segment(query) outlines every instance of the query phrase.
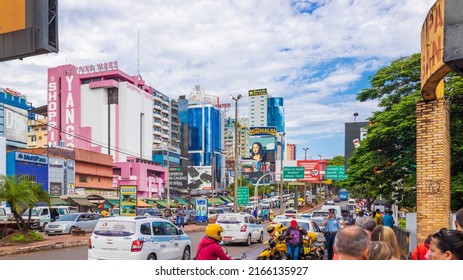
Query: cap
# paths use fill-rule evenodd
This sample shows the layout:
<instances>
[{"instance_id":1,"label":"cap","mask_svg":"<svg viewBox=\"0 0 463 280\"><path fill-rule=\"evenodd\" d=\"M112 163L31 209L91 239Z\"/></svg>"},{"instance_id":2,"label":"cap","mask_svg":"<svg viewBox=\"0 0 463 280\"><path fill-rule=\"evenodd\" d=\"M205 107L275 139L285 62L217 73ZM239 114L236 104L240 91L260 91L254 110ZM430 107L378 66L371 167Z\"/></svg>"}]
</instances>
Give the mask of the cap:
<instances>
[{"instance_id":1,"label":"cap","mask_svg":"<svg viewBox=\"0 0 463 280\"><path fill-rule=\"evenodd\" d=\"M295 220L291 220L290 225L292 227L298 226L297 225L297 221Z\"/></svg>"}]
</instances>

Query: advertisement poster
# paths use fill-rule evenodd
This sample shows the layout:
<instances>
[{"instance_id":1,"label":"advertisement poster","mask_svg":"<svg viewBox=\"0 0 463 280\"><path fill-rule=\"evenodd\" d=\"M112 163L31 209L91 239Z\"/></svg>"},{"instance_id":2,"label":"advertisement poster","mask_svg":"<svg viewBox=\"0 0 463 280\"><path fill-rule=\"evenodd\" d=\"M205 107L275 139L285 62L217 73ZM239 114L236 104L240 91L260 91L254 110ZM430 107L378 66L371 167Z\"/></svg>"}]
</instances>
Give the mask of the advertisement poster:
<instances>
[{"instance_id":1,"label":"advertisement poster","mask_svg":"<svg viewBox=\"0 0 463 280\"><path fill-rule=\"evenodd\" d=\"M191 190L211 190L212 175L211 174L211 166L192 166L188 167L188 188Z\"/></svg>"},{"instance_id":2,"label":"advertisement poster","mask_svg":"<svg viewBox=\"0 0 463 280\"><path fill-rule=\"evenodd\" d=\"M208 210L207 199L196 199L196 222L201 223L207 223L208 221Z\"/></svg>"},{"instance_id":3,"label":"advertisement poster","mask_svg":"<svg viewBox=\"0 0 463 280\"><path fill-rule=\"evenodd\" d=\"M137 186L120 186L120 215L123 216L136 216L137 200Z\"/></svg>"},{"instance_id":4,"label":"advertisement poster","mask_svg":"<svg viewBox=\"0 0 463 280\"><path fill-rule=\"evenodd\" d=\"M251 168L250 172L259 172L268 171L271 162L275 162L275 137L250 137L250 158L246 159L251 161Z\"/></svg>"},{"instance_id":5,"label":"advertisement poster","mask_svg":"<svg viewBox=\"0 0 463 280\"><path fill-rule=\"evenodd\" d=\"M169 182L170 186L172 189L181 191L182 190L187 190L188 184L188 167L170 167L169 170Z\"/></svg>"},{"instance_id":6,"label":"advertisement poster","mask_svg":"<svg viewBox=\"0 0 463 280\"><path fill-rule=\"evenodd\" d=\"M320 182L320 172L319 161L317 160L298 160L297 162L297 166L303 166L304 168L304 179L298 181Z\"/></svg>"}]
</instances>

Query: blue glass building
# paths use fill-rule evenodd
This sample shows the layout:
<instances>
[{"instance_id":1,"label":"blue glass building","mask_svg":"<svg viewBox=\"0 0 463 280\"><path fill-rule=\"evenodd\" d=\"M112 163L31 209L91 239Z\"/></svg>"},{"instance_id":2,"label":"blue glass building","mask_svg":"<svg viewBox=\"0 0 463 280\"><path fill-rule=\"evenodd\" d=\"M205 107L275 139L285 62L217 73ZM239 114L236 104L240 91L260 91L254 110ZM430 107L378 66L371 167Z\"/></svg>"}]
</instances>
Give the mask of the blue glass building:
<instances>
[{"instance_id":1,"label":"blue glass building","mask_svg":"<svg viewBox=\"0 0 463 280\"><path fill-rule=\"evenodd\" d=\"M281 97L270 97L268 98L267 119L267 126L274 126L277 128L277 132L285 132L284 115L284 109L283 98Z\"/></svg>"}]
</instances>

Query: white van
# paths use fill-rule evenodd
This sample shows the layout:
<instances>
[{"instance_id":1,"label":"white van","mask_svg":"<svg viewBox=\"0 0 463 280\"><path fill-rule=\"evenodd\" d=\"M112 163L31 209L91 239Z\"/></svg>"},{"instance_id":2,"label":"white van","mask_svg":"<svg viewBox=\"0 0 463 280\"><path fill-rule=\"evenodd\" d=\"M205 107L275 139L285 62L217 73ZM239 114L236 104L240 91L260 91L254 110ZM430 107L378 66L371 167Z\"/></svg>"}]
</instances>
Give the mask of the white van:
<instances>
[{"instance_id":1,"label":"white van","mask_svg":"<svg viewBox=\"0 0 463 280\"><path fill-rule=\"evenodd\" d=\"M324 205L320 208L323 210L335 209L335 215L336 217L340 217L342 212L341 211L341 207L338 205Z\"/></svg>"},{"instance_id":2,"label":"white van","mask_svg":"<svg viewBox=\"0 0 463 280\"><path fill-rule=\"evenodd\" d=\"M76 212L76 208L68 206L37 206L32 209L31 219L38 218L40 219L40 226L34 227L32 229L39 229L44 230L45 226L49 223L53 221L58 220L60 216L68 214L72 212ZM29 209L26 209L22 214L23 219L29 219Z\"/></svg>"}]
</instances>

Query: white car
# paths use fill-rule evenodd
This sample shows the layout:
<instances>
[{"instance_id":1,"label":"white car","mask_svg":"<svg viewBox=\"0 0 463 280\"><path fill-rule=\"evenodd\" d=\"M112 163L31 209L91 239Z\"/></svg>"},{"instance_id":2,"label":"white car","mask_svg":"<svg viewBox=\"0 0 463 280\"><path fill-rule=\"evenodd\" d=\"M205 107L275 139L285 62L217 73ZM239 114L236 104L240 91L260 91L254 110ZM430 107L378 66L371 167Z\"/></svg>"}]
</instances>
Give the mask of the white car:
<instances>
[{"instance_id":1,"label":"white car","mask_svg":"<svg viewBox=\"0 0 463 280\"><path fill-rule=\"evenodd\" d=\"M222 227L223 231L221 235L223 243L246 243L249 247L254 240L262 244L264 236L264 229L262 224L251 215L247 213L228 213L226 214L222 214L218 216L216 224L218 224Z\"/></svg>"},{"instance_id":2,"label":"white car","mask_svg":"<svg viewBox=\"0 0 463 280\"><path fill-rule=\"evenodd\" d=\"M273 220L269 223L271 224L275 224L273 225L280 223L280 222L285 220L288 218L284 215L277 215L279 216L275 216Z\"/></svg>"},{"instance_id":3,"label":"white car","mask_svg":"<svg viewBox=\"0 0 463 280\"><path fill-rule=\"evenodd\" d=\"M316 223L311 221L312 220L304 219L290 219L292 218L284 220L280 223L288 228L289 228L292 220L296 220L299 226L303 227L307 232L313 232L317 234L317 240L316 242L323 246L326 240L322 231Z\"/></svg>"},{"instance_id":4,"label":"white car","mask_svg":"<svg viewBox=\"0 0 463 280\"><path fill-rule=\"evenodd\" d=\"M100 219L98 222L89 241L88 259L125 260L189 260L191 256L191 250L192 246L190 237L176 227L173 223L162 218L139 216L133 217L119 216Z\"/></svg>"}]
</instances>

